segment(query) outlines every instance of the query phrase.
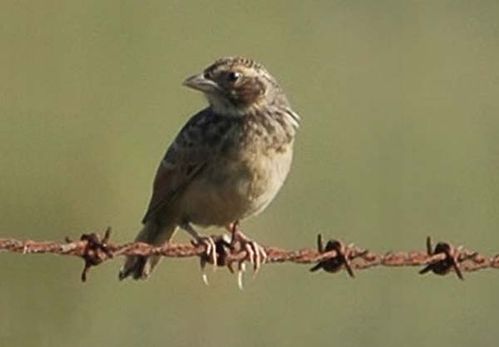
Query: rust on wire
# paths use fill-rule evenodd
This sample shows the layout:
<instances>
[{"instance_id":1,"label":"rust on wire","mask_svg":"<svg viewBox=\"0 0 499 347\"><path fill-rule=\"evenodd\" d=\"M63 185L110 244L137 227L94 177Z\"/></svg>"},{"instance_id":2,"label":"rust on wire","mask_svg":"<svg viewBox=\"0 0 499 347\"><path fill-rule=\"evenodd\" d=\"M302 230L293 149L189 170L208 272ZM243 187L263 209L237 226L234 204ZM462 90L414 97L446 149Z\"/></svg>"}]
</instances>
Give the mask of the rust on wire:
<instances>
[{"instance_id":1,"label":"rust on wire","mask_svg":"<svg viewBox=\"0 0 499 347\"><path fill-rule=\"evenodd\" d=\"M329 240L324 247L321 233L317 236L317 251L322 255L328 255L328 257L320 261L309 270L313 272L323 269L324 271L334 273L339 271L344 268L350 277L355 277L354 274L351 263L354 259L362 257L368 254L368 251L356 247L352 244L346 245L342 242L337 240Z\"/></svg>"},{"instance_id":2,"label":"rust on wire","mask_svg":"<svg viewBox=\"0 0 499 347\"><path fill-rule=\"evenodd\" d=\"M87 234L83 234L80 238L81 241L87 241L83 251L82 257L84 261L84 268L82 272L81 277L82 282L85 282L87 277L87 273L92 266L98 265L105 260L113 257L113 253L111 251L108 246L108 242L110 238L111 229L109 227L105 232L104 237L101 239L99 235L95 233Z\"/></svg>"},{"instance_id":3,"label":"rust on wire","mask_svg":"<svg viewBox=\"0 0 499 347\"><path fill-rule=\"evenodd\" d=\"M322 270L329 273L334 273L344 270L350 277L354 277L354 271L367 269L378 266L393 267L421 266L420 274L433 273L437 275L444 275L454 272L459 279L463 279L463 272L469 272L490 268L499 269L499 255L488 257L477 252L468 250L461 246L457 247L447 242L439 242L433 247L430 237L426 238L426 251L405 251L378 253L336 240L328 240L325 244L322 236L318 234L316 249L308 248L297 250L288 250L270 246L264 246L267 256L266 263L277 263L290 262L300 264L314 264L310 271ZM156 247L140 242L136 242L119 245L110 242L111 229L107 229L102 237L95 233L83 234L78 241L55 242L45 241L38 242L30 240L0 239L0 251L27 254L49 253L53 254L77 256L84 260L84 267L81 277L82 282L86 280L89 269L117 256L134 255L156 255L179 258L188 257L199 257L202 267L213 262L205 253L205 246L194 244L180 244L170 243L160 247ZM247 258L246 249L231 249L230 242L225 236L213 236L215 243L217 255L217 265L230 267L235 262L239 262Z\"/></svg>"}]
</instances>

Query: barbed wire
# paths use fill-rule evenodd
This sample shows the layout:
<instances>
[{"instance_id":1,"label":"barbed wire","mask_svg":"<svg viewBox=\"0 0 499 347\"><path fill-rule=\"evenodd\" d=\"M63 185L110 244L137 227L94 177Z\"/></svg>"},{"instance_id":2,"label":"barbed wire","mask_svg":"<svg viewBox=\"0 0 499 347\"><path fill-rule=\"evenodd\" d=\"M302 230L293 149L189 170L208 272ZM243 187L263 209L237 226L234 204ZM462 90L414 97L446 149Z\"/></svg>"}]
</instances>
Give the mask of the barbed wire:
<instances>
[{"instance_id":1,"label":"barbed wire","mask_svg":"<svg viewBox=\"0 0 499 347\"><path fill-rule=\"evenodd\" d=\"M279 263L290 262L300 264L314 264L310 271L322 270L330 273L334 273L344 270L353 278L355 274L354 270L366 270L377 266L394 267L421 266L420 274L433 273L439 275L444 275L454 272L459 279L464 279L463 272L468 272L482 270L490 268L499 270L499 255L488 257L467 249L462 246L457 247L447 242L438 242L434 247L429 236L426 241L426 250L404 251L378 253L336 240L328 240L325 244L320 233L317 237L317 245L315 249L309 248L297 250L288 250L272 246L263 246L267 256L265 263ZM206 254L206 246L202 244L180 244L170 243L160 247L156 247L140 242L135 242L118 245L110 242L111 230L108 228L101 237L98 233L83 234L77 242L67 239L63 242L7 239L0 239L0 251L27 254L43 254L47 253L60 255L75 256L82 258L85 263L81 276L82 282L87 279L88 270L92 267L119 256L134 255L146 256L155 255L178 258L191 257L199 257L202 266L214 263ZM213 236L216 248L217 266L226 266L232 271L232 263L238 263L240 267L249 258L246 249L232 249L226 237L222 236Z\"/></svg>"}]
</instances>

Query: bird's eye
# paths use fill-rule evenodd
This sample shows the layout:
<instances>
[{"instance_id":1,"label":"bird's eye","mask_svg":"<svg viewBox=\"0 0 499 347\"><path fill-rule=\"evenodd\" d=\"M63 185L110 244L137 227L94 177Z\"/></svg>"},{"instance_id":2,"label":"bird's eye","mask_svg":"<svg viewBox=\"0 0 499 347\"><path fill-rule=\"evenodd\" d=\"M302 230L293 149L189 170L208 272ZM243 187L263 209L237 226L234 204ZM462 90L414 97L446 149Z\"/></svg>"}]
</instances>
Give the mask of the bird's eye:
<instances>
[{"instance_id":1,"label":"bird's eye","mask_svg":"<svg viewBox=\"0 0 499 347\"><path fill-rule=\"evenodd\" d=\"M241 73L239 72L230 72L227 76L228 81L233 83L237 81L241 76Z\"/></svg>"}]
</instances>

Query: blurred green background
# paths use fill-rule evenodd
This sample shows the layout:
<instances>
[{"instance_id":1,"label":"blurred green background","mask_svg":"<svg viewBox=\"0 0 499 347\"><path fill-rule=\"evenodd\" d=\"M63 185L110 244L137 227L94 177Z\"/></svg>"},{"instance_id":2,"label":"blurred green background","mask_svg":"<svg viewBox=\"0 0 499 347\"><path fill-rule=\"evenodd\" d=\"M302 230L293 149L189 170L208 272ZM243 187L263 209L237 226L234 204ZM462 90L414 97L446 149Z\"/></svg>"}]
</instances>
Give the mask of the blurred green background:
<instances>
[{"instance_id":1,"label":"blurred green background","mask_svg":"<svg viewBox=\"0 0 499 347\"><path fill-rule=\"evenodd\" d=\"M247 2L123 1L1 1L0 6L0 237L60 240L113 226L115 242L130 241L135 235L147 203L157 163L182 124L206 103L201 96L180 86L183 79L224 55L247 55L261 61L278 78L304 122L297 141L294 168L281 194L264 214L243 224L246 231L260 242L290 248L313 247L318 231L377 251L422 249L427 234L491 254L499 251L499 3L495 1L258 1ZM0 346L282 346L324 345L353 346L497 346L499 310L497 273L490 271L468 274L464 283L449 277L417 276L417 268L393 269L379 268L359 273L354 281L343 274L308 273L305 266L269 265L240 292L233 276L222 270L212 275L210 288L203 286L195 259L165 261L148 282L117 282L117 274L121 261L108 262L92 271L88 283L79 283L80 260L50 256L0 254Z\"/></svg>"}]
</instances>

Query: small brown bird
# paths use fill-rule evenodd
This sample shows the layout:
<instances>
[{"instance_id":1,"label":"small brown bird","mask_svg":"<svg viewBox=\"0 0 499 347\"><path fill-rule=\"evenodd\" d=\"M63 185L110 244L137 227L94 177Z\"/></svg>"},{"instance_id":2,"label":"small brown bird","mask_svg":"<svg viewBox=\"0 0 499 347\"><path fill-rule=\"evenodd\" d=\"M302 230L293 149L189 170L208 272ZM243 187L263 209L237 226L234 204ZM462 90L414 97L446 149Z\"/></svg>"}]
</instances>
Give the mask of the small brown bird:
<instances>
[{"instance_id":1,"label":"small brown bird","mask_svg":"<svg viewBox=\"0 0 499 347\"><path fill-rule=\"evenodd\" d=\"M244 57L225 57L217 60L200 74L187 78L183 85L204 93L210 105L192 117L182 129L168 149L157 171L151 200L143 222L143 227L135 240L159 246L169 241L179 227L185 230L198 242L206 245L207 253L216 265L216 252L213 240L198 233L194 226L223 226L232 233L232 245L237 244L247 251L248 257L257 270L261 262L265 261L266 255L263 248L245 236L238 228L238 221L262 212L274 198L282 186L289 172L292 159L293 145L300 118L292 109L284 93L274 78L262 65ZM132 275L133 279L146 279L158 261L159 257L129 256L119 274L120 280Z\"/></svg>"}]
</instances>

